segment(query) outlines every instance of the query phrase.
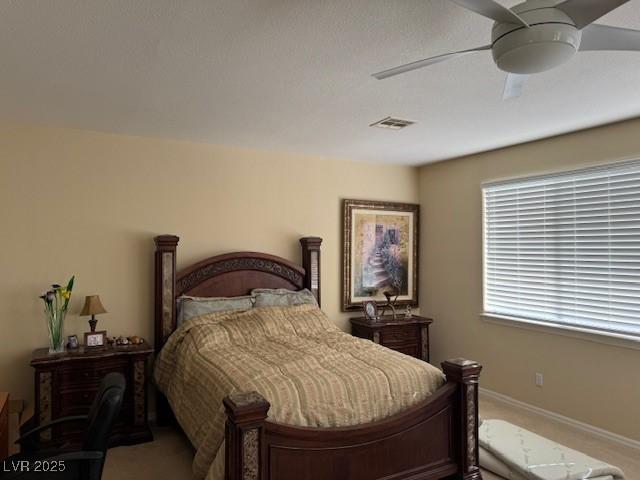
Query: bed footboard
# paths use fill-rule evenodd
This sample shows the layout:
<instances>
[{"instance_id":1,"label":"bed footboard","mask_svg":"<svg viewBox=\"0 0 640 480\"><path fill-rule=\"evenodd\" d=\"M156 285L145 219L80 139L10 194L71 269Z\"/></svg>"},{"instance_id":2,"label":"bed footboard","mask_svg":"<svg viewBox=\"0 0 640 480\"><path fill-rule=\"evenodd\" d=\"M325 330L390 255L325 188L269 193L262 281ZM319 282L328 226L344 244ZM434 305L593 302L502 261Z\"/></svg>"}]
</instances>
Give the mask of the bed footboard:
<instances>
[{"instance_id":1,"label":"bed footboard","mask_svg":"<svg viewBox=\"0 0 640 480\"><path fill-rule=\"evenodd\" d=\"M478 432L479 425L478 416L478 399L479 377L482 367L479 363L461 358L444 361L442 367L449 383L457 384L456 398L454 400L456 407L456 415L454 420L458 425L454 427L458 455L457 460L459 471L457 477L466 480L481 480L482 476L479 469Z\"/></svg>"},{"instance_id":2,"label":"bed footboard","mask_svg":"<svg viewBox=\"0 0 640 480\"><path fill-rule=\"evenodd\" d=\"M225 398L224 403L227 414L226 431L226 480L421 480L445 478L469 480L482 480L478 464L478 381L481 365L461 358L443 362L442 367L448 382L424 402L394 416L383 420L353 427L335 428L318 428L294 427L267 421L269 402L256 392L242 393Z\"/></svg>"}]
</instances>

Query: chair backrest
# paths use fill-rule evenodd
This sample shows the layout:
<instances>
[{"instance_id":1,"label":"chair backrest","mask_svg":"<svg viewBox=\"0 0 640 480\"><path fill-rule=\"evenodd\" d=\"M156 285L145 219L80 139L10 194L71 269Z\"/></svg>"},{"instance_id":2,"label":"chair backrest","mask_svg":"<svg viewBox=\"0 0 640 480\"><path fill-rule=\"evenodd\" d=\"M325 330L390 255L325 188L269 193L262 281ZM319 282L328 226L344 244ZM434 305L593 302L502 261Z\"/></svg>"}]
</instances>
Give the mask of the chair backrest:
<instances>
[{"instance_id":1,"label":"chair backrest","mask_svg":"<svg viewBox=\"0 0 640 480\"><path fill-rule=\"evenodd\" d=\"M99 479L101 475L111 432L120 412L124 397L126 382L124 376L119 373L109 373L103 379L88 416L88 424L85 432L82 450L87 451L99 451L104 453L103 462L93 462L85 476L90 479Z\"/></svg>"}]
</instances>

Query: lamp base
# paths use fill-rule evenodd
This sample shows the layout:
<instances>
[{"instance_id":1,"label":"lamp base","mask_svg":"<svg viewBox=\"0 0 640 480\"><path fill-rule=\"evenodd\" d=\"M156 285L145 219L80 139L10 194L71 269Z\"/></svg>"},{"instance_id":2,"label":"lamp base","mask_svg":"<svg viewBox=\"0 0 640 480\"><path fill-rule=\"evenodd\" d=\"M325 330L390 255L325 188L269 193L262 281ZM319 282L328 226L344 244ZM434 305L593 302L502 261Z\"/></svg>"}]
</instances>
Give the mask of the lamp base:
<instances>
[{"instance_id":1,"label":"lamp base","mask_svg":"<svg viewBox=\"0 0 640 480\"><path fill-rule=\"evenodd\" d=\"M98 322L95 318L95 316L91 316L93 317L88 321L90 326L90 330L91 332L95 332L96 330L97 322Z\"/></svg>"}]
</instances>

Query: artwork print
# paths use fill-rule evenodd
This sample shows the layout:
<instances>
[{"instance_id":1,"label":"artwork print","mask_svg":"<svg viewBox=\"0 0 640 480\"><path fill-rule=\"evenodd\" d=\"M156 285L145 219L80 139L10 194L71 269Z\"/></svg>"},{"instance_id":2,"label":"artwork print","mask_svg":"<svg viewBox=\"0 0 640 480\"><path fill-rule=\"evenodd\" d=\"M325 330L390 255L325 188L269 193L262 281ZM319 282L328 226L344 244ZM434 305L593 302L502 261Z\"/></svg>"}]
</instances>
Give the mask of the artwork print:
<instances>
[{"instance_id":1,"label":"artwork print","mask_svg":"<svg viewBox=\"0 0 640 480\"><path fill-rule=\"evenodd\" d=\"M345 200L345 236L344 273L345 277L343 297L343 306L345 310L356 308L365 301L371 300L385 302L384 292L393 292L393 296L398 295L397 304L417 305L417 235L418 205Z\"/></svg>"}]
</instances>

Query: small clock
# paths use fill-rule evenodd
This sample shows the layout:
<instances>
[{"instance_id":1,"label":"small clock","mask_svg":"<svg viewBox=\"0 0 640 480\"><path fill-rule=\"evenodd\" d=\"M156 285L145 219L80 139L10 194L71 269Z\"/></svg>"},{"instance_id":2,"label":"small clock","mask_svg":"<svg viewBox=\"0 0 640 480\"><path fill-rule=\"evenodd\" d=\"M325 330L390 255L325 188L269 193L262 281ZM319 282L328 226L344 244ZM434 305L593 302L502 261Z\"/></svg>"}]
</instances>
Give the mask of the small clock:
<instances>
[{"instance_id":1,"label":"small clock","mask_svg":"<svg viewBox=\"0 0 640 480\"><path fill-rule=\"evenodd\" d=\"M367 319L371 321L378 321L378 308L376 302L372 301L364 301L363 306L364 314Z\"/></svg>"},{"instance_id":2,"label":"small clock","mask_svg":"<svg viewBox=\"0 0 640 480\"><path fill-rule=\"evenodd\" d=\"M97 332L85 332L84 337L85 349L92 349L105 348L107 343L106 338L106 331L99 331Z\"/></svg>"}]
</instances>

